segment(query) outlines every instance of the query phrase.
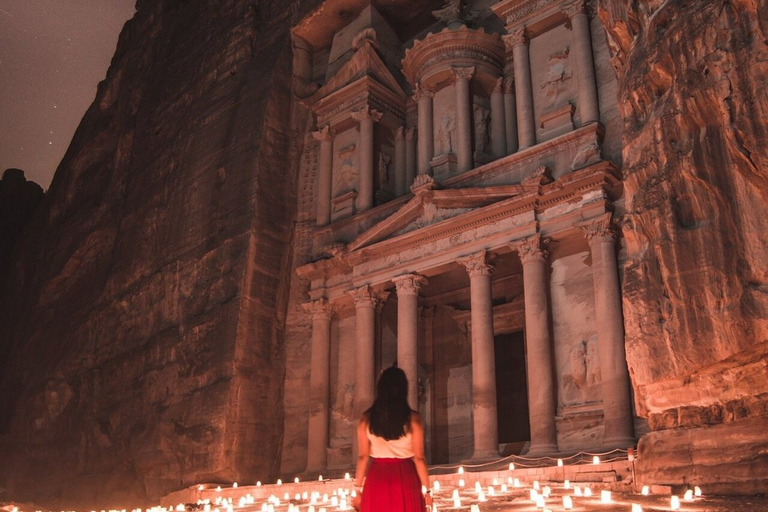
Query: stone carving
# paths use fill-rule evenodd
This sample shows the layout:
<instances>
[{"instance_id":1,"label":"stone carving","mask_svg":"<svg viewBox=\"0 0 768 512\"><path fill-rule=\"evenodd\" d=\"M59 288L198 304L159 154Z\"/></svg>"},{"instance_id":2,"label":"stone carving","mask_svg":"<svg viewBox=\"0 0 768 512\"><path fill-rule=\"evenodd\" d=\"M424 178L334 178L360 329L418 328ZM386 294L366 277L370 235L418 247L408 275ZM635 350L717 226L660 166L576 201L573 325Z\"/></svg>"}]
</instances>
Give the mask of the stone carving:
<instances>
[{"instance_id":1,"label":"stone carving","mask_svg":"<svg viewBox=\"0 0 768 512\"><path fill-rule=\"evenodd\" d=\"M421 286L427 283L427 278L418 274L404 274L406 275L399 276L392 279L392 282L395 283L398 296L413 295L418 295Z\"/></svg>"},{"instance_id":2,"label":"stone carving","mask_svg":"<svg viewBox=\"0 0 768 512\"><path fill-rule=\"evenodd\" d=\"M544 91L550 106L555 104L559 96L566 88L566 82L572 78L573 72L567 65L570 50L567 46L563 51L557 52L549 56L549 67L546 78L540 87Z\"/></svg>"},{"instance_id":3,"label":"stone carving","mask_svg":"<svg viewBox=\"0 0 768 512\"><path fill-rule=\"evenodd\" d=\"M602 160L600 145L596 142L593 142L580 148L577 152L571 164L571 169L574 170L581 168Z\"/></svg>"},{"instance_id":4,"label":"stone carving","mask_svg":"<svg viewBox=\"0 0 768 512\"><path fill-rule=\"evenodd\" d=\"M457 259L456 262L465 267L466 270L470 278L479 275L491 275L494 267L488 263L488 254L486 250L483 250L479 252L468 256L462 257Z\"/></svg>"},{"instance_id":5,"label":"stone carving","mask_svg":"<svg viewBox=\"0 0 768 512\"><path fill-rule=\"evenodd\" d=\"M444 22L450 29L454 29L466 25L462 15L462 0L447 0L443 8L432 11L432 15L438 20Z\"/></svg>"},{"instance_id":6,"label":"stone carving","mask_svg":"<svg viewBox=\"0 0 768 512\"><path fill-rule=\"evenodd\" d=\"M612 215L610 212L601 216L601 217L585 226L582 226L584 234L590 246L599 243L615 243L616 239L616 234L612 227Z\"/></svg>"},{"instance_id":7,"label":"stone carving","mask_svg":"<svg viewBox=\"0 0 768 512\"><path fill-rule=\"evenodd\" d=\"M584 340L577 343L570 351L569 356L571 375L573 379L573 383L579 390L584 391L587 387L599 384L600 380L599 361L597 357L597 346L595 342L591 340Z\"/></svg>"},{"instance_id":8,"label":"stone carving","mask_svg":"<svg viewBox=\"0 0 768 512\"><path fill-rule=\"evenodd\" d=\"M487 109L477 104L473 104L474 118L474 124L475 146L475 150L481 153L486 153L490 140L488 127L490 119L490 111Z\"/></svg>"},{"instance_id":9,"label":"stone carving","mask_svg":"<svg viewBox=\"0 0 768 512\"><path fill-rule=\"evenodd\" d=\"M325 125L324 127L319 129L316 131L311 132L313 138L319 142L325 141L329 141L333 139L333 134L331 130L330 125Z\"/></svg>"},{"instance_id":10,"label":"stone carving","mask_svg":"<svg viewBox=\"0 0 768 512\"><path fill-rule=\"evenodd\" d=\"M456 141L456 126L455 111L446 108L441 117L437 129L437 143L436 154L450 154L454 153Z\"/></svg>"},{"instance_id":11,"label":"stone carving","mask_svg":"<svg viewBox=\"0 0 768 512\"><path fill-rule=\"evenodd\" d=\"M334 417L349 421L353 421L356 417L354 409L354 384L347 384L341 386L337 392L333 410Z\"/></svg>"},{"instance_id":12,"label":"stone carving","mask_svg":"<svg viewBox=\"0 0 768 512\"><path fill-rule=\"evenodd\" d=\"M333 315L334 311L333 305L328 302L324 297L307 303L302 304L304 310L311 314L313 319L331 319Z\"/></svg>"},{"instance_id":13,"label":"stone carving","mask_svg":"<svg viewBox=\"0 0 768 512\"><path fill-rule=\"evenodd\" d=\"M349 292L354 301L356 308L366 307L371 308L376 308L379 304L380 300L377 294L370 285L365 285L359 288L358 288L351 292Z\"/></svg>"},{"instance_id":14,"label":"stone carving","mask_svg":"<svg viewBox=\"0 0 768 512\"><path fill-rule=\"evenodd\" d=\"M383 113L379 111L372 109L369 104L365 106L351 114L351 118L359 122L361 121L370 119L374 122L380 121L383 115Z\"/></svg>"},{"instance_id":15,"label":"stone carving","mask_svg":"<svg viewBox=\"0 0 768 512\"><path fill-rule=\"evenodd\" d=\"M531 262L541 262L546 261L549 252L546 250L549 240L542 237L540 233L534 235L522 240L517 243L517 248L521 261L524 265Z\"/></svg>"},{"instance_id":16,"label":"stone carving","mask_svg":"<svg viewBox=\"0 0 768 512\"><path fill-rule=\"evenodd\" d=\"M413 194L417 194L419 192L429 190L436 188L437 184L433 178L427 174L418 174L414 180L413 184L411 185L410 189Z\"/></svg>"},{"instance_id":17,"label":"stone carving","mask_svg":"<svg viewBox=\"0 0 768 512\"><path fill-rule=\"evenodd\" d=\"M352 43L352 47L355 51L359 49L365 42L370 42L376 49L378 46L377 38L375 29L371 27L367 27L361 31L353 38Z\"/></svg>"},{"instance_id":18,"label":"stone carving","mask_svg":"<svg viewBox=\"0 0 768 512\"><path fill-rule=\"evenodd\" d=\"M355 186L358 174L358 170L356 160L356 145L351 145L339 151L338 157L339 163L338 167L338 172L334 173L334 194L341 192L347 191Z\"/></svg>"},{"instance_id":19,"label":"stone carving","mask_svg":"<svg viewBox=\"0 0 768 512\"><path fill-rule=\"evenodd\" d=\"M392 159L388 154L383 151L379 151L379 155L377 168L378 188L380 190L384 190L389 185L390 181L390 166Z\"/></svg>"},{"instance_id":20,"label":"stone carving","mask_svg":"<svg viewBox=\"0 0 768 512\"><path fill-rule=\"evenodd\" d=\"M516 30L509 34L502 36L502 40L504 44L507 51L512 51L514 47L528 43L528 39L526 31L524 27Z\"/></svg>"}]
</instances>

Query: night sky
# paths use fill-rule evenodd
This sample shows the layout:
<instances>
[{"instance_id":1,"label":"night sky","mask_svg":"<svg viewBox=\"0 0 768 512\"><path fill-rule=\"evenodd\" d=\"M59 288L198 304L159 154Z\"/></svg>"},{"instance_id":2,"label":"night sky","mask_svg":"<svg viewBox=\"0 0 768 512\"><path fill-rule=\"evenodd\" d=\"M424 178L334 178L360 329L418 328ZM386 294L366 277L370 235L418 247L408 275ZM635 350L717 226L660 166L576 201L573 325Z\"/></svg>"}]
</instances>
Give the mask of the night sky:
<instances>
[{"instance_id":1,"label":"night sky","mask_svg":"<svg viewBox=\"0 0 768 512\"><path fill-rule=\"evenodd\" d=\"M118 36L124 23L133 16L135 0L0 0L0 174L5 168L15 167L23 169L27 177L47 189L57 166L62 158L83 115L94 99L98 82L104 79L116 46Z\"/></svg>"}]
</instances>

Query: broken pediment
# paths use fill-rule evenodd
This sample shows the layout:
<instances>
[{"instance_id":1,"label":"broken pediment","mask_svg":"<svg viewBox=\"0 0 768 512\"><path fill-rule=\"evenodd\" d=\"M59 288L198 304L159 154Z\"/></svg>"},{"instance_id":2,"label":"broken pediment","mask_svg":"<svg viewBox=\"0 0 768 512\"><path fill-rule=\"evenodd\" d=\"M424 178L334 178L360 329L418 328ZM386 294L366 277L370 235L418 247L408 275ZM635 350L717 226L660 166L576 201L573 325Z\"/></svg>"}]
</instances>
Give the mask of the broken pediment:
<instances>
[{"instance_id":1,"label":"broken pediment","mask_svg":"<svg viewBox=\"0 0 768 512\"><path fill-rule=\"evenodd\" d=\"M468 213L476 209L523 194L527 191L521 185L510 185L478 188L439 190L429 187L414 188L415 196L393 214L364 232L347 246L347 251L351 252L384 240L416 231Z\"/></svg>"}]
</instances>

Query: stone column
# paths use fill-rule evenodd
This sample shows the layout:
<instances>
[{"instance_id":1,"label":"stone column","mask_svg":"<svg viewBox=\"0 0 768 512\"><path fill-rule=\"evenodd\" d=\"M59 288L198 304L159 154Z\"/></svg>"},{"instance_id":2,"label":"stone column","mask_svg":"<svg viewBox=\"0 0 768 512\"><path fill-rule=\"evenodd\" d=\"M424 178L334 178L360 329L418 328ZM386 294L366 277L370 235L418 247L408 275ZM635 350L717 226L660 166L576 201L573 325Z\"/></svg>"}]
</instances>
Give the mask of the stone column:
<instances>
[{"instance_id":1,"label":"stone column","mask_svg":"<svg viewBox=\"0 0 768 512\"><path fill-rule=\"evenodd\" d=\"M398 197L404 195L407 189L406 180L406 152L405 129L404 127L399 127L395 133L395 182L396 196Z\"/></svg>"},{"instance_id":2,"label":"stone column","mask_svg":"<svg viewBox=\"0 0 768 512\"><path fill-rule=\"evenodd\" d=\"M473 131L472 128L472 101L470 89L470 81L475 71L475 67L452 67L455 81L456 99L456 127L457 149L457 168L459 172L465 172L473 168L472 142Z\"/></svg>"},{"instance_id":3,"label":"stone column","mask_svg":"<svg viewBox=\"0 0 768 512\"><path fill-rule=\"evenodd\" d=\"M551 348L548 310L548 284L547 253L544 242L539 233L520 242L518 246L519 255L523 266L527 368L531 445L529 454L534 455L551 453L557 451L557 436L555 420L556 413L554 367Z\"/></svg>"},{"instance_id":4,"label":"stone column","mask_svg":"<svg viewBox=\"0 0 768 512\"><path fill-rule=\"evenodd\" d=\"M418 107L417 115L418 119L418 174L431 174L431 161L434 156L433 113L433 93L417 85L414 97L417 103Z\"/></svg>"},{"instance_id":5,"label":"stone column","mask_svg":"<svg viewBox=\"0 0 768 512\"><path fill-rule=\"evenodd\" d=\"M524 29L520 29L504 37L505 43L513 47L514 71L514 76L516 92L516 102L518 122L518 138L520 148L527 148L536 144L535 119L533 105L533 98L528 40Z\"/></svg>"},{"instance_id":6,"label":"stone column","mask_svg":"<svg viewBox=\"0 0 768 512\"><path fill-rule=\"evenodd\" d=\"M594 122L599 122L599 112L598 97L591 40L590 25L584 0L578 0L566 8L565 12L570 20L573 32L573 50L575 61L575 68L578 86L578 95L579 101L578 105L582 126Z\"/></svg>"},{"instance_id":7,"label":"stone column","mask_svg":"<svg viewBox=\"0 0 768 512\"><path fill-rule=\"evenodd\" d=\"M375 374L374 370L376 329L376 311L381 298L367 285L355 290L352 295L355 303L356 319L355 385L354 406L356 417L360 416L373 402L375 395Z\"/></svg>"},{"instance_id":8,"label":"stone column","mask_svg":"<svg viewBox=\"0 0 768 512\"><path fill-rule=\"evenodd\" d=\"M508 154L507 145L506 122L505 101L503 84L504 78L498 78L495 86L491 94L491 133L492 153L495 158L500 158Z\"/></svg>"},{"instance_id":9,"label":"stone column","mask_svg":"<svg viewBox=\"0 0 768 512\"><path fill-rule=\"evenodd\" d=\"M374 122L378 122L382 118L382 113L371 109L367 105L361 109L352 113L352 118L359 122L358 165L359 178L358 193L356 201L356 207L357 211L363 211L369 209L373 206L374 163Z\"/></svg>"},{"instance_id":10,"label":"stone column","mask_svg":"<svg viewBox=\"0 0 768 512\"><path fill-rule=\"evenodd\" d=\"M404 371L408 379L409 385L408 397L410 407L414 410L418 410L418 361L417 357L418 341L418 294L421 285L426 283L426 278L417 274L408 274L392 279L396 286L398 305L397 361L397 366Z\"/></svg>"},{"instance_id":11,"label":"stone column","mask_svg":"<svg viewBox=\"0 0 768 512\"><path fill-rule=\"evenodd\" d=\"M327 449L329 440L330 382L330 360L332 308L324 298L304 304L305 311L311 313L313 322L312 330L310 384L309 392L310 408L308 435L307 465L306 472L314 472L324 470L327 465Z\"/></svg>"},{"instance_id":12,"label":"stone column","mask_svg":"<svg viewBox=\"0 0 768 512\"><path fill-rule=\"evenodd\" d=\"M317 195L317 226L324 226L330 223L331 215L332 181L333 151L333 137L329 125L327 125L320 130L312 133L313 137L320 142L319 169Z\"/></svg>"},{"instance_id":13,"label":"stone column","mask_svg":"<svg viewBox=\"0 0 768 512\"><path fill-rule=\"evenodd\" d=\"M406 149L406 169L405 190L406 194L410 190L410 186L413 184L416 174L416 128L410 128L405 131Z\"/></svg>"},{"instance_id":14,"label":"stone column","mask_svg":"<svg viewBox=\"0 0 768 512\"><path fill-rule=\"evenodd\" d=\"M465 267L470 277L472 370L474 446L473 460L499 458L498 445L498 430L493 319L493 310L491 280L492 267L487 261L486 250L476 254L458 259L457 262Z\"/></svg>"},{"instance_id":15,"label":"stone column","mask_svg":"<svg viewBox=\"0 0 768 512\"><path fill-rule=\"evenodd\" d=\"M615 234L611 228L611 212L584 227L585 235L589 243L592 258L600 368L604 415L604 445L611 448L632 446L634 442L633 423L630 395L630 383L626 361L621 296L615 247Z\"/></svg>"},{"instance_id":16,"label":"stone column","mask_svg":"<svg viewBox=\"0 0 768 512\"><path fill-rule=\"evenodd\" d=\"M301 98L305 98L311 95L319 88L318 84L312 82L313 68L313 48L307 41L292 32L293 68L293 85L295 94Z\"/></svg>"},{"instance_id":17,"label":"stone column","mask_svg":"<svg viewBox=\"0 0 768 512\"><path fill-rule=\"evenodd\" d=\"M506 127L507 149L507 154L512 154L518 150L517 117L516 105L515 103L514 80L508 77L504 82L504 102Z\"/></svg>"}]
</instances>

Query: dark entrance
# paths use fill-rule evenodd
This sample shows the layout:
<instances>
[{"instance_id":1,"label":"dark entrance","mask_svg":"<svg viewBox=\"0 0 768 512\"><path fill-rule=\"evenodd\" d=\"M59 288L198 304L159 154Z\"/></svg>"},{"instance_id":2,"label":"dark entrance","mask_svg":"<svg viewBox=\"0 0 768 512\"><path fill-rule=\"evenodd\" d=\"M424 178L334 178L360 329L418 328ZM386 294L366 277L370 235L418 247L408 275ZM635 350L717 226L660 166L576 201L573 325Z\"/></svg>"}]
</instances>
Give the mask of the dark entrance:
<instances>
[{"instance_id":1,"label":"dark entrance","mask_svg":"<svg viewBox=\"0 0 768 512\"><path fill-rule=\"evenodd\" d=\"M530 441L530 433L527 386L525 344L524 333L520 331L495 336L495 356L499 443L520 443L520 449L526 441Z\"/></svg>"}]
</instances>

